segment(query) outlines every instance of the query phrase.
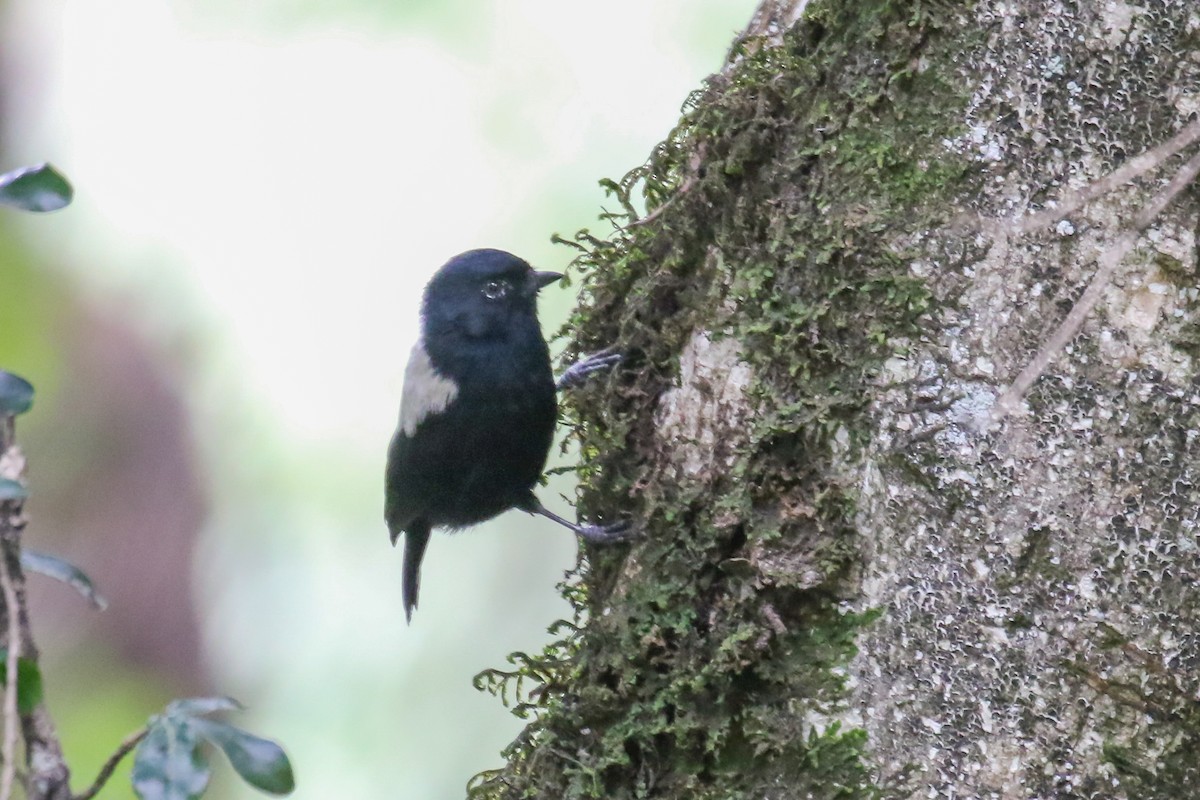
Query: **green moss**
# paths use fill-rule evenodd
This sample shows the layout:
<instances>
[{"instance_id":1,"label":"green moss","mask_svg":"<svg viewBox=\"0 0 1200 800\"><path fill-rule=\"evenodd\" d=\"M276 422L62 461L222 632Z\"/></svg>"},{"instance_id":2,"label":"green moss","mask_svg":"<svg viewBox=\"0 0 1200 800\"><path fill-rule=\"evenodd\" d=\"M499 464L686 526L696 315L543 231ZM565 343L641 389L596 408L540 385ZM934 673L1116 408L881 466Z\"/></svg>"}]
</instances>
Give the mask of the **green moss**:
<instances>
[{"instance_id":1,"label":"green moss","mask_svg":"<svg viewBox=\"0 0 1200 800\"><path fill-rule=\"evenodd\" d=\"M1173 673L1162 669L1164 659L1162 653L1146 653L1128 645L1128 638L1112 628L1102 626L1100 633L1119 658L1113 665L1107 666L1103 677L1087 666L1073 665L1073 672L1083 675L1091 690L1109 699L1116 707L1154 721L1154 737L1139 736L1130 741L1126 735L1106 742L1103 749L1104 762L1110 766L1125 796L1159 800L1177 800L1195 797L1200 780L1200 763L1195 756L1200 750L1200 706Z\"/></svg>"},{"instance_id":2,"label":"green moss","mask_svg":"<svg viewBox=\"0 0 1200 800\"><path fill-rule=\"evenodd\" d=\"M1147 800L1182 800L1195 797L1200 780L1200 765L1195 756L1200 750L1200 728L1194 718L1192 731L1179 737L1176 743L1160 754L1148 754L1136 748L1109 743L1104 748L1104 759L1113 769L1126 796Z\"/></svg>"},{"instance_id":3,"label":"green moss","mask_svg":"<svg viewBox=\"0 0 1200 800\"><path fill-rule=\"evenodd\" d=\"M1160 251L1154 251L1154 263L1162 276L1177 286L1183 288L1191 288L1195 286L1196 276L1195 271L1176 258Z\"/></svg>"},{"instance_id":4,"label":"green moss","mask_svg":"<svg viewBox=\"0 0 1200 800\"><path fill-rule=\"evenodd\" d=\"M531 724L506 751L507 766L474 779L472 798L760 797L784 787L794 797L856 798L877 796L864 760L865 733L836 723L844 707L844 667L854 655L856 635L874 618L846 612L841 601L853 593L858 555L854 490L837 477L871 433L866 390L883 361L915 335L931 296L907 265L922 254L912 242L973 179L966 166L944 152L968 91L955 83L953 46L926 5L914 2L816 3L780 47L755 50L749 42L740 62L688 101L682 123L644 166L607 186L622 210L606 216L619 230L606 240L581 232L574 272L584 280L581 304L567 327L579 352L617 345L627 357L622 369L575 392L568 414L582 456L580 516L595 519L620 511L636 520L644 536L631 547L590 548L565 586L577 615L560 640L536 657L518 656L515 669L481 674L480 686L508 697ZM663 441L655 415L657 399L678 383L680 355L698 330L737 341L753 376L744 398L752 413L720 442L721 464L692 473L677 468L679 442ZM639 192L654 217L637 221L634 200Z\"/></svg>"}]
</instances>

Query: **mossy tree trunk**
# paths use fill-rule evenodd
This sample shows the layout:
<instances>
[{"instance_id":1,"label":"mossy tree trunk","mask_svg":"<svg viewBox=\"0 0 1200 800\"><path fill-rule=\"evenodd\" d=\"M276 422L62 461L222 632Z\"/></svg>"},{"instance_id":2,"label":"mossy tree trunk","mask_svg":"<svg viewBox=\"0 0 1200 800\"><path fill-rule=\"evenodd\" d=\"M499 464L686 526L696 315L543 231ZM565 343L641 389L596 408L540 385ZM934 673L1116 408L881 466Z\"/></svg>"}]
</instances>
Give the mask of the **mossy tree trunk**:
<instances>
[{"instance_id":1,"label":"mossy tree trunk","mask_svg":"<svg viewBox=\"0 0 1200 800\"><path fill-rule=\"evenodd\" d=\"M577 391L572 401L585 478L581 515L629 514L645 535L627 548L590 549L566 589L581 615L556 646L481 678L496 689L528 676L544 682L526 701L531 725L506 753L506 767L478 777L471 794L485 798L1200 797L1200 309L1197 303L1198 191L1187 189L1153 221L1109 279L1092 284L1104 255L1189 156L1168 158L1141 178L1027 234L1018 221L1177 134L1200 109L1200 9L1193 0L1070 2L1063 0L820 0L767 3L725 69L688 103L680 128L613 192L624 208L609 240L578 236L584 295L570 331L580 352L617 344L628 356L622 369ZM1100 301L1006 416L995 404L1061 325L1091 283ZM629 198L640 193L651 213L638 220Z\"/></svg>"}]
</instances>

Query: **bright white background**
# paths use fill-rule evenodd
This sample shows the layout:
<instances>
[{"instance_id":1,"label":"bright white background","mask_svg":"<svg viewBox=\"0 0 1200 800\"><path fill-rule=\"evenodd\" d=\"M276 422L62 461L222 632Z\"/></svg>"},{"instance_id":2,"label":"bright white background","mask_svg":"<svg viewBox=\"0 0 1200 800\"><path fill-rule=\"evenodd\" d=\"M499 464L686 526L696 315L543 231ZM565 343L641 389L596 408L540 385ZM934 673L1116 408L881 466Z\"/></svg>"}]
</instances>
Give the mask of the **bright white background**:
<instances>
[{"instance_id":1,"label":"bright white background","mask_svg":"<svg viewBox=\"0 0 1200 800\"><path fill-rule=\"evenodd\" d=\"M513 512L466 535L434 538L426 560L421 609L406 629L400 605L398 552L389 547L381 518L383 456L395 419L404 358L414 334L415 308L424 279L451 254L479 245L510 249L544 269L562 269L572 252L549 244L549 234L587 227L600 234L598 177L617 177L642 161L677 121L680 103L720 64L733 35L749 18L754 0L617 0L600 6L537 0L406 3L262 0L10 0L3 57L10 84L7 154L14 165L50 159L77 185L77 203L29 239L43 258L177 357L213 507L194 573L215 684L252 706L238 722L284 742L297 768L299 798L439 798L460 796L468 776L492 765L520 725L496 701L471 689L470 676L514 651L539 648L547 625L566 612L554 586L574 560L575 542L553 524ZM556 330L570 304L566 291L549 290L543 302L544 327ZM566 484L542 492L553 506Z\"/></svg>"}]
</instances>

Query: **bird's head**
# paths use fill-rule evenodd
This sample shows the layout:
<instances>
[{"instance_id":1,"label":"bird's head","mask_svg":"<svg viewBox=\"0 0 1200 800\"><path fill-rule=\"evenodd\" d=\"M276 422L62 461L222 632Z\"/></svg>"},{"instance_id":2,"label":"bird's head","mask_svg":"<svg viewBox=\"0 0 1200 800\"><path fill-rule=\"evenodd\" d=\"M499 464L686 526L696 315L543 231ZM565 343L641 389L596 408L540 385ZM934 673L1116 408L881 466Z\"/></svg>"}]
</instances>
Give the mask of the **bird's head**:
<instances>
[{"instance_id":1,"label":"bird's head","mask_svg":"<svg viewBox=\"0 0 1200 800\"><path fill-rule=\"evenodd\" d=\"M536 296L541 288L561 278L561 273L535 271L524 260L504 251L492 249L478 249L459 254L443 265L430 281L425 291L422 308L426 327L434 333L465 336L471 339L507 338L515 327L533 320L536 326Z\"/></svg>"}]
</instances>

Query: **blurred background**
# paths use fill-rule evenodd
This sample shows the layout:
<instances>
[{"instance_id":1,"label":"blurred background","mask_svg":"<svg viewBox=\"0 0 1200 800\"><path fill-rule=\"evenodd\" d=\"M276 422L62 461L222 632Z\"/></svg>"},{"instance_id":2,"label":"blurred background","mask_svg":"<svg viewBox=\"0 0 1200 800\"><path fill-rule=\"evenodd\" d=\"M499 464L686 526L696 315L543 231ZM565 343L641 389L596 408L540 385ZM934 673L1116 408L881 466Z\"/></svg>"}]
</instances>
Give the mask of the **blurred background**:
<instances>
[{"instance_id":1,"label":"blurred background","mask_svg":"<svg viewBox=\"0 0 1200 800\"><path fill-rule=\"evenodd\" d=\"M550 0L0 0L0 171L49 159L74 182L77 201L65 211L40 217L0 212L0 366L30 379L40 394L20 426L33 491L28 546L65 556L93 575L111 605L94 613L69 590L33 577L34 626L44 651L48 698L81 790L117 742L174 696L229 693L250 707L231 721L284 743L297 770L297 798L455 798L472 774L500 763L499 752L521 727L495 699L475 692L470 678L516 650L537 650L566 607L554 588L575 559L575 540L550 522L513 512L466 534L434 538L424 568L421 608L407 628L400 608L400 554L389 546L382 520L382 472L421 288L431 272L453 254L479 245L510 249L542 269L562 269L573 251L549 244L550 233L608 232L595 218L605 200L596 182L640 164L678 120L680 102L716 69L756 0L620 0L586 8ZM572 303L569 290L543 293L543 327L556 331ZM217 762L213 798L256 797ZM562 479L540 493L551 507L570 515ZM128 762L101 797L129 798Z\"/></svg>"}]
</instances>

